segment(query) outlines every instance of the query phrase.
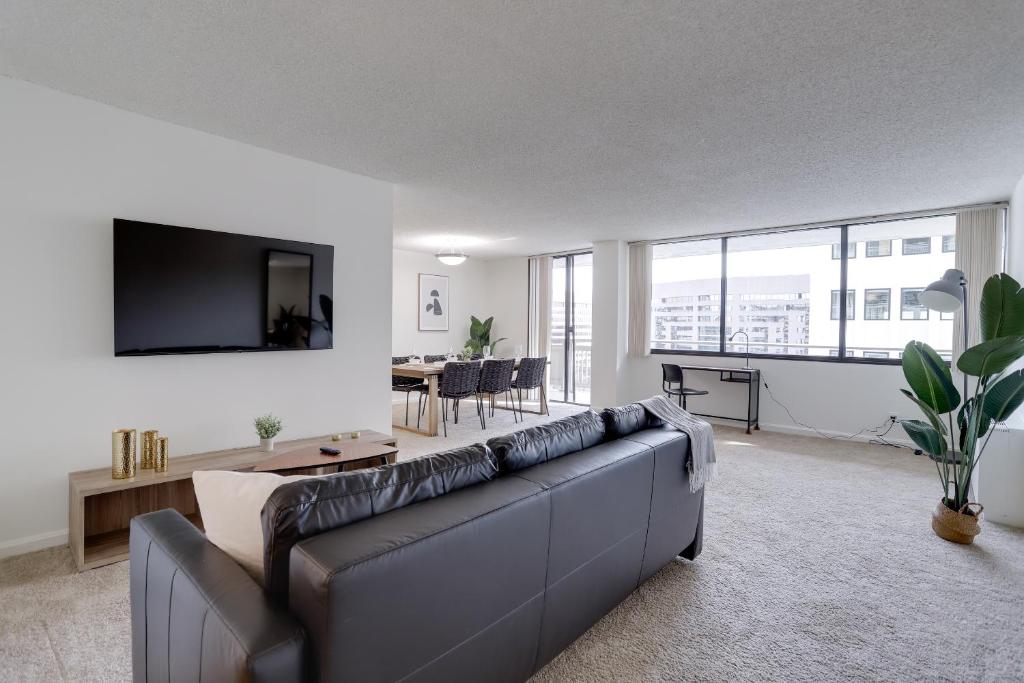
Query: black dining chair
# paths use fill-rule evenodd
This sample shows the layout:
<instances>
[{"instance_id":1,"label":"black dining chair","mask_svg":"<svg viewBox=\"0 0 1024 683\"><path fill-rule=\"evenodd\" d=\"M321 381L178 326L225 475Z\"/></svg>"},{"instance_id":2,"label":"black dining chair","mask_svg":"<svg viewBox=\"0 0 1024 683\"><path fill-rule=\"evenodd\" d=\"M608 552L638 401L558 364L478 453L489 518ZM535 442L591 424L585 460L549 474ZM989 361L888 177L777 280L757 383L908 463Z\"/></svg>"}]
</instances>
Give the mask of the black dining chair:
<instances>
[{"instance_id":1,"label":"black dining chair","mask_svg":"<svg viewBox=\"0 0 1024 683\"><path fill-rule=\"evenodd\" d=\"M446 363L441 379L438 393L442 406L442 417L444 425L444 435L447 436L447 406L449 399L452 403L452 410L455 424L458 424L458 414L460 401L466 398L475 397L482 430L485 426L483 406L478 391L482 363L474 361L465 362L450 362Z\"/></svg>"},{"instance_id":2,"label":"black dining chair","mask_svg":"<svg viewBox=\"0 0 1024 683\"><path fill-rule=\"evenodd\" d=\"M521 359L519 368L510 388L517 389L519 404L520 418L525 419L522 406L522 390L530 390L539 388L543 405L547 406L546 391L544 384L544 379L547 362L547 357L538 357L532 358L528 357ZM549 408L546 415L550 415ZM515 405L513 401L513 410Z\"/></svg>"},{"instance_id":3,"label":"black dining chair","mask_svg":"<svg viewBox=\"0 0 1024 683\"><path fill-rule=\"evenodd\" d=\"M421 378L405 377L392 375L391 388L393 392L405 393L406 397L405 420L405 425L408 426L409 422L409 401L411 393L416 392L419 394L418 401L418 407L420 399L428 387ZM392 365L401 365L409 362L410 356L401 356L399 357L392 357Z\"/></svg>"},{"instance_id":4,"label":"black dining chair","mask_svg":"<svg viewBox=\"0 0 1024 683\"><path fill-rule=\"evenodd\" d=\"M478 389L478 394L487 395L490 408L490 417L494 416L496 395L506 394L508 398L512 399L511 386L515 363L515 359L505 359L501 360L483 360ZM513 408L514 423L518 421Z\"/></svg>"},{"instance_id":5,"label":"black dining chair","mask_svg":"<svg viewBox=\"0 0 1024 683\"><path fill-rule=\"evenodd\" d=\"M676 396L678 404L685 409L687 408L687 396L709 395L707 390L684 387L684 381L683 370L679 365L662 363L663 375L663 392L669 397Z\"/></svg>"},{"instance_id":6,"label":"black dining chair","mask_svg":"<svg viewBox=\"0 0 1024 683\"><path fill-rule=\"evenodd\" d=\"M420 419L423 415L426 409L428 401L426 385L418 400L418 408L417 429L420 425ZM423 356L423 363L428 364L442 362L447 360L447 354L427 354Z\"/></svg>"}]
</instances>

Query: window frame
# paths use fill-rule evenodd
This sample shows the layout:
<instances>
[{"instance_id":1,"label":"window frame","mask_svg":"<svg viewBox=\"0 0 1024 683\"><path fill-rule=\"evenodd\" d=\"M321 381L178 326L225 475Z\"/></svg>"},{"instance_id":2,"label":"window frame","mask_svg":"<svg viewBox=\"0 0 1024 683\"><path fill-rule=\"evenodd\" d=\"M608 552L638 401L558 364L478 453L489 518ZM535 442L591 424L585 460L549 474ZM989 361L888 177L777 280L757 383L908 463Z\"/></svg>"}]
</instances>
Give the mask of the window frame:
<instances>
[{"instance_id":1,"label":"window frame","mask_svg":"<svg viewBox=\"0 0 1024 683\"><path fill-rule=\"evenodd\" d=\"M932 253L931 244L932 240L930 236L922 238L901 238L901 256L910 256L929 255ZM907 252L907 246L908 240L912 241L922 239L927 239L928 243L928 247L926 251L920 252Z\"/></svg>"},{"instance_id":2,"label":"window frame","mask_svg":"<svg viewBox=\"0 0 1024 683\"><path fill-rule=\"evenodd\" d=\"M892 256L892 239L887 239L883 240L865 240L865 258L883 258ZM882 254L873 254L868 253L868 245L872 243L882 243L887 242L889 246L888 249L888 253Z\"/></svg>"},{"instance_id":3,"label":"window frame","mask_svg":"<svg viewBox=\"0 0 1024 683\"><path fill-rule=\"evenodd\" d=\"M846 253L850 247L860 241L864 242L863 258L882 258L892 256L892 238L885 240L849 240L849 228L864 223L895 222L916 218L924 218L954 215L955 210L941 210L933 212L921 212L914 215L900 214L885 218L872 217L841 223L771 229L754 231L695 236L691 238L662 240L653 244L663 244L720 239L722 263L721 272L721 308L719 314L719 351L655 348L655 344L672 343L650 339L648 351L651 355L747 358L745 351L726 351L726 318L724 307L728 291L727 283L728 273L727 265L729 240L751 234L765 234L794 232L827 228L837 228L841 229L840 292L849 291L847 285L849 261L857 256ZM808 362L841 363L872 365L902 365L902 353L889 358L867 358L849 355L846 346L846 297L840 297L841 306L839 324L838 355L809 355L766 353L751 354L750 358L760 358L774 360L792 360ZM889 242L888 254L868 255L868 242ZM864 292L888 290L889 298L889 316L885 321L892 321L892 288L866 288ZM902 316L903 289L922 289L918 287L900 288L900 320L905 320ZM1003 213L1003 231L1006 229L1006 207L1002 205ZM910 318L909 321L923 321L929 318ZM863 299L866 307L866 294Z\"/></svg>"},{"instance_id":4,"label":"window frame","mask_svg":"<svg viewBox=\"0 0 1024 683\"><path fill-rule=\"evenodd\" d=\"M956 249L956 234L950 235L942 235L940 245L941 253L955 253ZM952 238L953 242L953 249L946 249L946 238Z\"/></svg>"},{"instance_id":5,"label":"window frame","mask_svg":"<svg viewBox=\"0 0 1024 683\"><path fill-rule=\"evenodd\" d=\"M862 320L870 322L886 322L891 321L891 301L892 287L888 288L865 288L864 293L864 308ZM868 293L873 292L882 292L886 292L887 301L886 318L872 318L868 317Z\"/></svg>"},{"instance_id":6,"label":"window frame","mask_svg":"<svg viewBox=\"0 0 1024 683\"><path fill-rule=\"evenodd\" d=\"M846 320L855 320L856 304L856 289L846 289L847 296L846 311L847 315ZM836 310L836 317L832 315L834 309L831 301L831 297L835 295L838 307L841 311L842 306L840 301L842 290L831 290L830 303L830 320L838 322L840 310Z\"/></svg>"},{"instance_id":7,"label":"window frame","mask_svg":"<svg viewBox=\"0 0 1024 683\"><path fill-rule=\"evenodd\" d=\"M900 316L899 320L904 321L928 321L930 318L930 311L926 306L924 309L925 316L923 318L917 317L905 317L904 300L905 292L912 291L924 292L925 287L900 287Z\"/></svg>"},{"instance_id":8,"label":"window frame","mask_svg":"<svg viewBox=\"0 0 1024 683\"><path fill-rule=\"evenodd\" d=\"M832 251L831 260L842 260L841 249L841 244L834 244L832 246ZM856 242L853 242L848 245L849 254L848 255L848 259L855 259L857 255Z\"/></svg>"}]
</instances>

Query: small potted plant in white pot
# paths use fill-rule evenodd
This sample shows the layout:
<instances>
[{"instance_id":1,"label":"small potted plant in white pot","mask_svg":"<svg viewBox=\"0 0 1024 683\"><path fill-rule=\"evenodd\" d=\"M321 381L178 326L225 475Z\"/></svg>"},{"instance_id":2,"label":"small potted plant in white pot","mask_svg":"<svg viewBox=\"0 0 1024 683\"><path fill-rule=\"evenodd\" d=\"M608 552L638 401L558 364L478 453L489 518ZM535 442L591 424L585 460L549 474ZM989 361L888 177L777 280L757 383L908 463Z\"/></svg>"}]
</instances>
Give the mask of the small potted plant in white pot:
<instances>
[{"instance_id":1,"label":"small potted plant in white pot","mask_svg":"<svg viewBox=\"0 0 1024 683\"><path fill-rule=\"evenodd\" d=\"M271 452L274 448L274 439L281 431L283 427L282 421L271 413L255 418L254 422L255 428L260 439L260 449L265 452Z\"/></svg>"}]
</instances>

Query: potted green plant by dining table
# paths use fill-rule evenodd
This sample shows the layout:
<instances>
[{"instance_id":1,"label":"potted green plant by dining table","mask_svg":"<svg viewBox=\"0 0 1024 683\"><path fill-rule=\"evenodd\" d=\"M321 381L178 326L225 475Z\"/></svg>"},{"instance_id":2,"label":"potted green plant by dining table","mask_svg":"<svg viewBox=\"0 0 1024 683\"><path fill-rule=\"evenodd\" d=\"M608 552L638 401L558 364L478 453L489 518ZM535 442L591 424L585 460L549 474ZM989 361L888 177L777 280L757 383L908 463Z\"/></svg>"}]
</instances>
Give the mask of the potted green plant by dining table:
<instances>
[{"instance_id":1,"label":"potted green plant by dining table","mask_svg":"<svg viewBox=\"0 0 1024 683\"><path fill-rule=\"evenodd\" d=\"M954 383L949 365L927 343L910 341L903 351L902 368L911 390L900 390L924 412L925 420L902 420L901 424L913 442L935 461L943 494L932 515L932 528L941 538L958 543L971 543L980 530L979 516L983 508L978 502L969 499L971 479L997 423L1004 421L1024 403L1024 369L1013 370L1011 366L1024 355L1024 294L1019 283L1004 273L989 277L983 288L979 314L981 342L965 350L956 361L956 368L973 381L965 384L965 396L961 395Z\"/></svg>"},{"instance_id":2,"label":"potted green plant by dining table","mask_svg":"<svg viewBox=\"0 0 1024 683\"><path fill-rule=\"evenodd\" d=\"M470 337L465 344L466 349L469 349L472 353L488 355L487 350L494 354L494 347L501 341L507 339L503 337L492 341L490 338L492 325L495 319L492 316L483 321L471 315L470 330Z\"/></svg>"}]
</instances>

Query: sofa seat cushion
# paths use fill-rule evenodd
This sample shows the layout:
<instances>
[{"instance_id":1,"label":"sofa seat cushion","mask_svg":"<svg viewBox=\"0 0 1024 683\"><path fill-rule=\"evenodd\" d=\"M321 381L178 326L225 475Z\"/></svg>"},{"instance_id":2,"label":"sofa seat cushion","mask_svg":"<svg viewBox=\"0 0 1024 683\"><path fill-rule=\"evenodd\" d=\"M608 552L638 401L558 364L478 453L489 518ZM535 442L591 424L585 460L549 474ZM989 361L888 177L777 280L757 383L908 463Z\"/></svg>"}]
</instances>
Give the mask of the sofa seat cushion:
<instances>
[{"instance_id":1,"label":"sofa seat cushion","mask_svg":"<svg viewBox=\"0 0 1024 683\"><path fill-rule=\"evenodd\" d=\"M662 426L664 421L651 414L638 402L624 406L603 409L600 414L605 426L605 440L617 439L642 430Z\"/></svg>"},{"instance_id":2,"label":"sofa seat cushion","mask_svg":"<svg viewBox=\"0 0 1024 683\"><path fill-rule=\"evenodd\" d=\"M502 472L513 472L572 453L576 452L600 443L605 437L605 426L599 415L592 411L586 411L578 414L551 422L490 439L487 444L495 454Z\"/></svg>"},{"instance_id":3,"label":"sofa seat cushion","mask_svg":"<svg viewBox=\"0 0 1024 683\"><path fill-rule=\"evenodd\" d=\"M351 471L330 476L313 478L284 485L276 489L267 500L261 515L264 538L264 566L267 588L274 596L286 599L288 587L288 566L291 549L300 540L377 515L493 479L499 472L494 455L486 445L478 444L371 469Z\"/></svg>"}]
</instances>

